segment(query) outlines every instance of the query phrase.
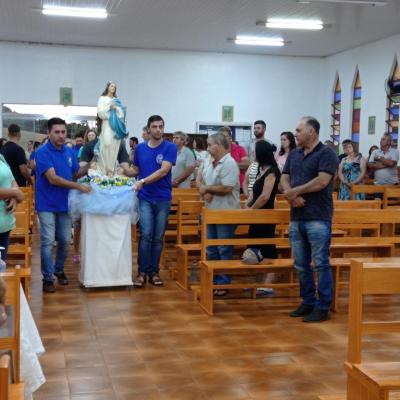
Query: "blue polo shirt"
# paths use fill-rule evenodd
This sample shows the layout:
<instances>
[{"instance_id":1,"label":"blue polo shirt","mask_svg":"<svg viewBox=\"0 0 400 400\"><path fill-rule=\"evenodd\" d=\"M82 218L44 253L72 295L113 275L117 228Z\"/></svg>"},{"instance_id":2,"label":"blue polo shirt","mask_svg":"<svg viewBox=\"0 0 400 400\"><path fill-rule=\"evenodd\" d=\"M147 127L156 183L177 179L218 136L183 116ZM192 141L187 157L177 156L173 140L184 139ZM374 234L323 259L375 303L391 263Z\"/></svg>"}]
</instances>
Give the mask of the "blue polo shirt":
<instances>
[{"instance_id":1,"label":"blue polo shirt","mask_svg":"<svg viewBox=\"0 0 400 400\"><path fill-rule=\"evenodd\" d=\"M338 157L332 149L320 143L309 153L305 156L303 148L297 148L291 151L286 162L283 170L283 174L290 174L290 183L292 188L305 184L317 177L319 172L325 172L333 176L331 181L325 188L320 191L301 195L305 201L305 206L298 208L291 208L291 220L322 220L331 221L333 212L333 200L332 196L333 188L333 179L338 167Z\"/></svg>"},{"instance_id":2,"label":"blue polo shirt","mask_svg":"<svg viewBox=\"0 0 400 400\"><path fill-rule=\"evenodd\" d=\"M35 203L37 212L68 212L68 197L69 189L53 185L49 182L45 175L50 168L54 168L56 175L70 181L72 180L73 174L79 170L79 164L71 149L65 145L60 150L54 147L49 140L45 145L41 146L36 152L35 159L36 164L35 185Z\"/></svg>"},{"instance_id":3,"label":"blue polo shirt","mask_svg":"<svg viewBox=\"0 0 400 400\"><path fill-rule=\"evenodd\" d=\"M146 141L136 146L134 158L134 165L139 167L139 175L138 179L143 179L160 169L163 161L167 161L174 165L175 165L177 156L177 146L169 141L163 140L160 145L155 148L151 148ZM159 180L153 183L145 184L138 194L139 199L144 199L150 202L161 201L170 201L172 198L172 191L171 170L168 174Z\"/></svg>"}]
</instances>

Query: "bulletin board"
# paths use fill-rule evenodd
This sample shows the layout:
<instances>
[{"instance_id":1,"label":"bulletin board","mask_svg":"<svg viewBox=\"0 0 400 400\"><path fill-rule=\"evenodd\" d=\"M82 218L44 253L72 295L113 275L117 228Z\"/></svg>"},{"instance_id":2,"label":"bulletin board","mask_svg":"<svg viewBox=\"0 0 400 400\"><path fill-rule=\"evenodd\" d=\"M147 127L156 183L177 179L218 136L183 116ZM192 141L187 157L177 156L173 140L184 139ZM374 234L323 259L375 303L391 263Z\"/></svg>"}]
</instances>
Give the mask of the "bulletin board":
<instances>
[{"instance_id":1,"label":"bulletin board","mask_svg":"<svg viewBox=\"0 0 400 400\"><path fill-rule=\"evenodd\" d=\"M229 126L232 132L233 141L237 141L239 144L245 148L248 153L252 139L252 133L253 127L252 123L227 123L201 122L196 122L196 132L200 134L210 135L218 132L219 129L224 126Z\"/></svg>"}]
</instances>

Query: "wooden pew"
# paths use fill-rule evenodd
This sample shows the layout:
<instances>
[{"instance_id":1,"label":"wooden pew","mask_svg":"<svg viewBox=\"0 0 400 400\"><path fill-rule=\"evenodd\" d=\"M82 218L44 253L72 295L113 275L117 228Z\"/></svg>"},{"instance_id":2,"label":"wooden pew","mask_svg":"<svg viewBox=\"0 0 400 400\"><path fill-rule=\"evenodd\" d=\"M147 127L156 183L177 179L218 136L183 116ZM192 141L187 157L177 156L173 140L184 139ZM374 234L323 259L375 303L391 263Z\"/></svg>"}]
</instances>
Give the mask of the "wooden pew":
<instances>
[{"instance_id":1,"label":"wooden pew","mask_svg":"<svg viewBox=\"0 0 400 400\"><path fill-rule=\"evenodd\" d=\"M255 238L207 239L206 229L208 224L231 224L235 225L256 223L261 224L268 224L289 223L289 210L254 210L250 212L242 210L211 210L203 209L202 216L201 243L200 305L208 314L213 315L213 289L234 289L259 287L260 283L241 282L223 285L217 285L213 283L214 275L221 273L233 275L254 275L260 273L272 272L293 271L293 260L288 257L252 265L243 264L240 260L216 261L206 260L206 247L212 245L225 245L242 246L266 244L275 244L279 250L286 249L290 250L290 243L288 238ZM335 271L333 276L338 277L341 266L348 266L347 260L343 258L345 253L372 253L376 256L385 257L390 257L394 255L394 245L400 242L400 237L384 237L333 237L331 244L331 254L336 262L331 265L335 268L339 268L339 272ZM349 224L354 223L356 227L363 224L380 223L395 223L400 221L400 212L397 216L386 210L335 210L333 220L334 224L344 223ZM266 286L274 288L295 286L293 282L269 284Z\"/></svg>"},{"instance_id":2,"label":"wooden pew","mask_svg":"<svg viewBox=\"0 0 400 400\"><path fill-rule=\"evenodd\" d=\"M383 185L352 185L351 190L351 200L354 200L357 193L363 193L367 195L365 196L371 195L368 197L373 197L377 194L383 194L385 190L385 186Z\"/></svg>"},{"instance_id":3,"label":"wooden pew","mask_svg":"<svg viewBox=\"0 0 400 400\"><path fill-rule=\"evenodd\" d=\"M178 227L178 234L176 247L177 251L177 258L176 273L173 275L177 285L185 290L189 289L188 265L189 256L199 254L201 250L200 239L196 242L184 243L180 236ZM335 201L335 209L353 209L356 207L364 209L381 209L381 199L368 201ZM179 211L180 207L183 214L193 212L192 216L193 220L196 214L202 213L200 207L203 202L189 202L180 200L178 210L178 225L180 218L183 218ZM344 230L348 230L350 235L358 234L361 235L360 225L343 223L334 225L334 230L340 231ZM363 224L362 228L372 230L373 236L379 236L379 223L373 224ZM288 221L286 224L277 224L277 237L284 237L288 227ZM277 209L283 209L288 210L288 205L287 201L279 201L274 202L278 205ZM244 226L240 226L236 234L246 235L246 229ZM193 226L187 229L196 230Z\"/></svg>"},{"instance_id":4,"label":"wooden pew","mask_svg":"<svg viewBox=\"0 0 400 400\"><path fill-rule=\"evenodd\" d=\"M31 230L33 226L34 214L34 186L28 186L26 187L20 187L21 191L24 193L25 197L25 199L24 200L28 202L29 206L30 224L30 226Z\"/></svg>"},{"instance_id":5,"label":"wooden pew","mask_svg":"<svg viewBox=\"0 0 400 400\"><path fill-rule=\"evenodd\" d=\"M164 240L164 245L160 263L165 267L166 261L168 258L168 249L173 249L173 258L175 258L175 245L177 240L178 208L180 201L200 201L200 196L198 191L196 187L196 191L191 189L174 189L171 204L170 211L168 219L168 225L165 233Z\"/></svg>"},{"instance_id":6,"label":"wooden pew","mask_svg":"<svg viewBox=\"0 0 400 400\"><path fill-rule=\"evenodd\" d=\"M383 202L379 199L375 199L373 200L334 200L334 209L380 209ZM274 207L276 209L286 209L290 208L288 202L284 200L280 200L275 202Z\"/></svg>"},{"instance_id":7,"label":"wooden pew","mask_svg":"<svg viewBox=\"0 0 400 400\"><path fill-rule=\"evenodd\" d=\"M30 281L31 277L30 264L32 253L31 242L29 232L29 214L25 211L21 212L15 212L16 222L16 228L11 232L10 239L10 244L8 250L8 260L11 261L17 260L18 266L23 260L23 267L20 272L23 285L26 296L29 300L30 296Z\"/></svg>"},{"instance_id":8,"label":"wooden pew","mask_svg":"<svg viewBox=\"0 0 400 400\"><path fill-rule=\"evenodd\" d=\"M12 272L8 272L0 273L0 276L7 282L6 303L6 310L12 309L12 318L8 313L8 319L0 330L0 353L4 350L12 352L13 368L13 383L20 383L20 305L20 287L21 283L19 270L16 269Z\"/></svg>"},{"instance_id":9,"label":"wooden pew","mask_svg":"<svg viewBox=\"0 0 400 400\"><path fill-rule=\"evenodd\" d=\"M331 396L320 396L319 400L331 400L335 399L342 400L388 400L391 392L400 390L400 362L382 362L366 363L362 362L362 335L369 335L400 332L400 321L366 321L364 317L365 312L363 302L364 296L400 294L400 259L388 259L383 262L368 263L361 260L351 260L350 284L348 349L345 367L347 374L347 394Z\"/></svg>"},{"instance_id":10,"label":"wooden pew","mask_svg":"<svg viewBox=\"0 0 400 400\"><path fill-rule=\"evenodd\" d=\"M18 383L10 384L10 359L9 355L3 355L0 359L0 400L24 400L24 383Z\"/></svg>"},{"instance_id":11,"label":"wooden pew","mask_svg":"<svg viewBox=\"0 0 400 400\"><path fill-rule=\"evenodd\" d=\"M383 195L383 208L400 208L400 187L398 186L386 186Z\"/></svg>"}]
</instances>

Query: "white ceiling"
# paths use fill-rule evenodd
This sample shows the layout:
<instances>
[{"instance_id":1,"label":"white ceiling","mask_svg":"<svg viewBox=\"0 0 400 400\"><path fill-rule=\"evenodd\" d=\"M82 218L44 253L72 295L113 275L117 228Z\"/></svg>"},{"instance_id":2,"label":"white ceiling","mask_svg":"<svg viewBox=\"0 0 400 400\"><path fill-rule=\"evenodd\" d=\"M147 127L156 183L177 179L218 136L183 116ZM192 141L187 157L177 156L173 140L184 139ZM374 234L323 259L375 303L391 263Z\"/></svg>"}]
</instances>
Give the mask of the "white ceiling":
<instances>
[{"instance_id":1,"label":"white ceiling","mask_svg":"<svg viewBox=\"0 0 400 400\"><path fill-rule=\"evenodd\" d=\"M303 56L325 56L400 33L400 0L388 0L387 6L377 6L327 3L299 4L294 0L0 0L0 41L8 41L133 48L183 50ZM43 4L50 4L93 7L104 6L113 14L105 20L76 19L44 16L39 12ZM321 31L288 31L270 30L256 25L256 21L268 17L282 17L320 19L325 23L333 25ZM232 38L238 35L267 36L281 37L291 42L282 48L264 48L249 46L238 46L228 42L226 38Z\"/></svg>"}]
</instances>

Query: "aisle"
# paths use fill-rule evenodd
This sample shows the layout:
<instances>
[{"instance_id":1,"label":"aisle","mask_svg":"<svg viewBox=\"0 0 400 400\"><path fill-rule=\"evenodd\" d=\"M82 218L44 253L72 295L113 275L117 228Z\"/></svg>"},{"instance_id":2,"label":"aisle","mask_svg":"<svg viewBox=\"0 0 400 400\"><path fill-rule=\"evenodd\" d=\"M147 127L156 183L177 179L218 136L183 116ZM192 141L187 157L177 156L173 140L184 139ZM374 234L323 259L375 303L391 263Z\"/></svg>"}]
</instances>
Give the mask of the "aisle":
<instances>
[{"instance_id":1,"label":"aisle","mask_svg":"<svg viewBox=\"0 0 400 400\"><path fill-rule=\"evenodd\" d=\"M246 399L291 400L315 400L318 394L343 392L345 388L345 375L342 367L347 345L346 313L335 315L331 321L321 324L307 325L298 320L287 317L288 312L298 303L296 297L286 298L282 297L219 305L215 317L207 317L192 300L191 295L182 291L163 273L166 283L164 289L147 286L144 290L106 289L82 291L77 280L78 271L69 258L66 271L71 283L65 287L57 286L57 293L42 296L38 254L38 237L34 235L32 309L47 353L40 359L48 382L36 393L35 400L91 399L95 400L124 399L134 400L183 399L206 399L225 400ZM393 357L400 359L395 342L371 341L368 346L368 358L373 360L383 347L394 346ZM383 300L376 306L380 314L385 308ZM385 310L393 313L394 307Z\"/></svg>"}]
</instances>

